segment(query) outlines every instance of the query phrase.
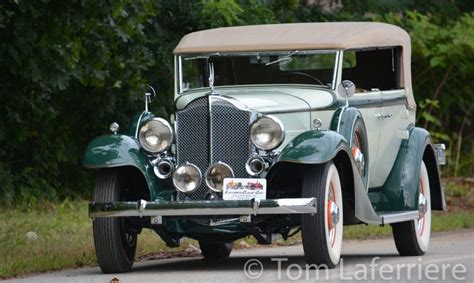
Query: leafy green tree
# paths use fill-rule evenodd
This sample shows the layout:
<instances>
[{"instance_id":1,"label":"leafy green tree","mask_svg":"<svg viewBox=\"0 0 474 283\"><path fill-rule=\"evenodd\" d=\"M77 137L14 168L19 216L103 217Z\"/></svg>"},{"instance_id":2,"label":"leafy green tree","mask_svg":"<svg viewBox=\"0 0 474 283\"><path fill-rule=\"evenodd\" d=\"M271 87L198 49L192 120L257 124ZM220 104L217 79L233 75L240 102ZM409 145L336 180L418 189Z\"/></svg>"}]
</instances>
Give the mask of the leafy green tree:
<instances>
[{"instance_id":1,"label":"leafy green tree","mask_svg":"<svg viewBox=\"0 0 474 283\"><path fill-rule=\"evenodd\" d=\"M173 110L173 60L172 51L185 34L198 30L224 26L289 22L342 21L376 20L394 23L406 29L412 35L414 92L419 103L419 124L428 126L436 139L449 143L451 162L446 175L472 175L474 171L474 150L472 116L473 95L472 73L474 29L473 24L473 0L443 1L439 0L365 1L343 0L341 9L327 10L311 1L283 0L164 0L158 1L136 0L45 0L39 1L5 0L0 3L0 151L0 204L12 204L17 201L32 205L38 200L46 198L51 200L88 195L92 186L92 176L81 169L80 160L87 142L95 136L105 133L111 121L118 121L126 130L132 116L143 108L142 94L149 83L158 90L158 102L153 104L153 111L166 118Z\"/></svg>"},{"instance_id":2,"label":"leafy green tree","mask_svg":"<svg viewBox=\"0 0 474 283\"><path fill-rule=\"evenodd\" d=\"M414 92L419 103L418 124L429 129L436 140L449 144L450 161L448 165L447 175L458 175L461 171L465 174L472 174L472 156L467 155L461 160L461 152L469 152L474 145L471 120L472 120L474 97L472 75L474 68L473 62L474 58L474 13L463 13L459 18L447 20L442 18L438 15L426 15L416 12L408 12L404 15L390 13L383 15L382 20L402 26L409 31L412 39L412 67Z\"/></svg>"},{"instance_id":3,"label":"leafy green tree","mask_svg":"<svg viewBox=\"0 0 474 283\"><path fill-rule=\"evenodd\" d=\"M52 199L86 191L81 180L80 158L85 144L90 137L89 133L97 133L104 130L112 118L126 122L131 112L135 111L140 88L148 82L143 74L157 64L153 53L147 46L147 37L144 32L144 27L152 14L156 13L154 6L146 2L124 1L52 1L8 1L0 3L0 66L2 70L0 81L2 110L0 114L0 173L1 191L4 202L11 201L15 196L33 201L38 197L46 196Z\"/></svg>"}]
</instances>

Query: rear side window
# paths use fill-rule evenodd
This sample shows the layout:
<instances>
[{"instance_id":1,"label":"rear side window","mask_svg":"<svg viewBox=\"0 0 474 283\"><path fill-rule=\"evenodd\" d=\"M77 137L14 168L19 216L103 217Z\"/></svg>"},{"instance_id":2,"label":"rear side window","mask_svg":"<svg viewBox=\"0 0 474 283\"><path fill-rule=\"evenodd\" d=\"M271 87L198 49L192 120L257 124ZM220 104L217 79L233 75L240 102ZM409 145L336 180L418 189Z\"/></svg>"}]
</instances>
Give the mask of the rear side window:
<instances>
[{"instance_id":1,"label":"rear side window","mask_svg":"<svg viewBox=\"0 0 474 283\"><path fill-rule=\"evenodd\" d=\"M356 85L356 92L366 92L374 89L385 90L392 90L401 89L400 80L400 73L401 47L393 47L395 48L352 50L344 51L344 56L342 78L344 80L351 80Z\"/></svg>"}]
</instances>

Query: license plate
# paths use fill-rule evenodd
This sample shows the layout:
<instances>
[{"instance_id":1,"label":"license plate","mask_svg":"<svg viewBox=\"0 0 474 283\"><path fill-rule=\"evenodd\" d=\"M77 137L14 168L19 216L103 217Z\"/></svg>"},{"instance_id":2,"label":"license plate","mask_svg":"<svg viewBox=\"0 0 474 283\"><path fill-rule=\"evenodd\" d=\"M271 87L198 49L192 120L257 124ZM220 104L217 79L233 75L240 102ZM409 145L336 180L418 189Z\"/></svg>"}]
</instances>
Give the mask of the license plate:
<instances>
[{"instance_id":1,"label":"license plate","mask_svg":"<svg viewBox=\"0 0 474 283\"><path fill-rule=\"evenodd\" d=\"M242 178L225 178L223 185L223 200L244 200L257 199L262 200L266 199L266 179Z\"/></svg>"}]
</instances>

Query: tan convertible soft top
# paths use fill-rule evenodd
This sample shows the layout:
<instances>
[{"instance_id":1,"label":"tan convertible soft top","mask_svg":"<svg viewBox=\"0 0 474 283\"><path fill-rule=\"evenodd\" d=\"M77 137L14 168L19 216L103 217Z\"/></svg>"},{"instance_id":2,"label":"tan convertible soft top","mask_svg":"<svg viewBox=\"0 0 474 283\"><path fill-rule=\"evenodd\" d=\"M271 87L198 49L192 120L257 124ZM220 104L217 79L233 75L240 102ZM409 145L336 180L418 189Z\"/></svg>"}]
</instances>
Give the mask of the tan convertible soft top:
<instances>
[{"instance_id":1,"label":"tan convertible soft top","mask_svg":"<svg viewBox=\"0 0 474 283\"><path fill-rule=\"evenodd\" d=\"M333 22L331 23L297 23L229 27L198 31L184 36L174 51L174 54L187 54L194 53L260 51L292 50L335 49L341 50L352 49L401 46L403 51L402 70L402 84L407 92L408 103L411 109L416 106L412 95L410 61L411 47L410 38L407 32L396 26L384 23L366 22Z\"/></svg>"}]
</instances>

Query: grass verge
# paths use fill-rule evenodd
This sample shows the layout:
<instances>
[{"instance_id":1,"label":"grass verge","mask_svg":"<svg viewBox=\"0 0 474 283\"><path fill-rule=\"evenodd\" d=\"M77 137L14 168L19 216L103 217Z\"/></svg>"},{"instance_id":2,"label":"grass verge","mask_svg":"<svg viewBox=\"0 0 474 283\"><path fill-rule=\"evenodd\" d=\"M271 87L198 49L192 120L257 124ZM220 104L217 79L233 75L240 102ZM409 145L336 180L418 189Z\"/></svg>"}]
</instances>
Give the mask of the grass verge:
<instances>
[{"instance_id":1,"label":"grass verge","mask_svg":"<svg viewBox=\"0 0 474 283\"><path fill-rule=\"evenodd\" d=\"M30 211L16 209L5 211L0 211L0 278L6 278L29 273L51 271L65 268L95 265L95 254L93 245L91 223L87 215L87 201L73 202L66 201L58 205L48 204ZM448 184L447 191L448 203L459 208L446 212L435 212L432 221L432 231L443 231L474 228L474 218L471 186L453 186L452 190ZM198 246L195 241L187 240L180 248L168 249L153 231L145 229L139 238L137 257L144 259L150 258L150 254L160 253L160 257L167 256L184 256L196 253L186 249L191 245ZM382 227L370 225L345 226L344 239L365 239L391 235L391 230L389 225ZM248 237L242 242L236 242L235 247L246 247L256 245L255 239ZM286 241L280 240L275 244L282 245L287 245L300 242L300 236L296 235Z\"/></svg>"}]
</instances>

